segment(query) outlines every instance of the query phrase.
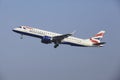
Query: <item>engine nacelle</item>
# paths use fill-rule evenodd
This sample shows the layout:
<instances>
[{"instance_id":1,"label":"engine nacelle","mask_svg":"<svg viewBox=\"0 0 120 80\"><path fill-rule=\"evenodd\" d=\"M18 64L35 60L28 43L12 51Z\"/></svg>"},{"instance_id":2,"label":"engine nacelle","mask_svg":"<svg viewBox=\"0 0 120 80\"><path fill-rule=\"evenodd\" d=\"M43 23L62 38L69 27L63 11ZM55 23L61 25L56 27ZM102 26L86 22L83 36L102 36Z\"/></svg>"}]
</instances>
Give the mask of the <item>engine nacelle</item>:
<instances>
[{"instance_id":1,"label":"engine nacelle","mask_svg":"<svg viewBox=\"0 0 120 80\"><path fill-rule=\"evenodd\" d=\"M47 44L52 43L52 38L48 36L44 36L41 41L43 43Z\"/></svg>"}]
</instances>

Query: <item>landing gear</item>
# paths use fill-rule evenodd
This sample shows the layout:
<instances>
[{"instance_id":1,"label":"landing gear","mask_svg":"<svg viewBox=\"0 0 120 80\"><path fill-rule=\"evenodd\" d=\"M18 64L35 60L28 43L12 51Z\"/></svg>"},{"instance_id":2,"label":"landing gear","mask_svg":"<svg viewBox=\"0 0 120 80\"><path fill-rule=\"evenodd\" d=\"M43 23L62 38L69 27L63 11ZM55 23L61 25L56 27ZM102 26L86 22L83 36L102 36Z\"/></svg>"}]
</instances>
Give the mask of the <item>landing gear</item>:
<instances>
[{"instance_id":1,"label":"landing gear","mask_svg":"<svg viewBox=\"0 0 120 80\"><path fill-rule=\"evenodd\" d=\"M55 43L54 48L56 48L60 45L58 44L56 44Z\"/></svg>"},{"instance_id":2,"label":"landing gear","mask_svg":"<svg viewBox=\"0 0 120 80\"><path fill-rule=\"evenodd\" d=\"M22 33L20 39L23 39L23 35Z\"/></svg>"}]
</instances>

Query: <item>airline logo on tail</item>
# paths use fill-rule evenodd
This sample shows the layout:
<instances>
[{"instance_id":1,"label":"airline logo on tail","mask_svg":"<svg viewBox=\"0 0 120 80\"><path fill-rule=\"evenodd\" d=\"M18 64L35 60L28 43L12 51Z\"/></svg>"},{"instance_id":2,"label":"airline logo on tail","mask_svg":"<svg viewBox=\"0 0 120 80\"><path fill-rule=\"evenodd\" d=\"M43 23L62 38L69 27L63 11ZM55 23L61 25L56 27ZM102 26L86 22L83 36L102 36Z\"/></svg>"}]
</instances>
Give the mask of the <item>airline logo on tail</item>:
<instances>
[{"instance_id":1,"label":"airline logo on tail","mask_svg":"<svg viewBox=\"0 0 120 80\"><path fill-rule=\"evenodd\" d=\"M95 37L102 38L103 38L103 37L105 33L105 31L101 31L95 35Z\"/></svg>"},{"instance_id":2,"label":"airline logo on tail","mask_svg":"<svg viewBox=\"0 0 120 80\"><path fill-rule=\"evenodd\" d=\"M103 46L101 45L106 43L105 42L101 42L101 40L103 37L105 33L105 31L101 31L97 33L94 37L90 38L90 40L94 45L98 45Z\"/></svg>"}]
</instances>

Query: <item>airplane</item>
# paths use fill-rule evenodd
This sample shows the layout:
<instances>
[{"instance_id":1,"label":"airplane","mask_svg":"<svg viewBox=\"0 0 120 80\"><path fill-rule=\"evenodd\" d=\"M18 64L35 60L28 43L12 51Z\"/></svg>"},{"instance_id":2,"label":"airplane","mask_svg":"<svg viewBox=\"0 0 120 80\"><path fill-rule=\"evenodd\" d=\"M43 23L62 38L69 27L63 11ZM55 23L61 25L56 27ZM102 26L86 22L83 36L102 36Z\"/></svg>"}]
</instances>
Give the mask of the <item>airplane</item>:
<instances>
[{"instance_id":1,"label":"airplane","mask_svg":"<svg viewBox=\"0 0 120 80\"><path fill-rule=\"evenodd\" d=\"M27 26L19 26L21 27L14 28L13 31L17 33L21 34L21 40L23 37L23 35L31 36L33 37L40 38L42 43L47 44L54 43L54 48L56 48L61 44L65 44L73 46L84 47L103 47L106 42L101 42L101 40L103 37L105 33L105 32L106 31L102 30L96 34L96 35L92 37L87 39L83 39L75 37L73 37L74 32L67 34L61 34L48 31L39 29L37 28L35 28Z\"/></svg>"}]
</instances>

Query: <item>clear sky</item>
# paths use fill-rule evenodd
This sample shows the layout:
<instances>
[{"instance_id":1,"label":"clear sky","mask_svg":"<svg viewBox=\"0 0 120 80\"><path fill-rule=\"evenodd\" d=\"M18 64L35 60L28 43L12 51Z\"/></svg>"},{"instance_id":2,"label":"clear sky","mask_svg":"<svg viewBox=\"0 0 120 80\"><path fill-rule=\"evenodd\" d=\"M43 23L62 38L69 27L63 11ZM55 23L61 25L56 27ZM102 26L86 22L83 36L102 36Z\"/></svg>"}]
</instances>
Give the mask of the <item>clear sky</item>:
<instances>
[{"instance_id":1,"label":"clear sky","mask_svg":"<svg viewBox=\"0 0 120 80\"><path fill-rule=\"evenodd\" d=\"M120 32L120 0L0 0L0 80L120 80L120 48L119 44L120 38L119 36ZM25 25L51 31L66 34L64 33L69 33L75 30L78 31L73 35L81 38L88 38L92 36L101 30L106 30L106 34L104 39L107 43L105 47L99 48L88 48L74 47L66 45L61 45L56 49L54 49L52 44L48 45L41 43L40 39L32 38L25 35L23 40L20 39L20 35L13 32L12 31L13 28L21 25Z\"/></svg>"}]
</instances>

